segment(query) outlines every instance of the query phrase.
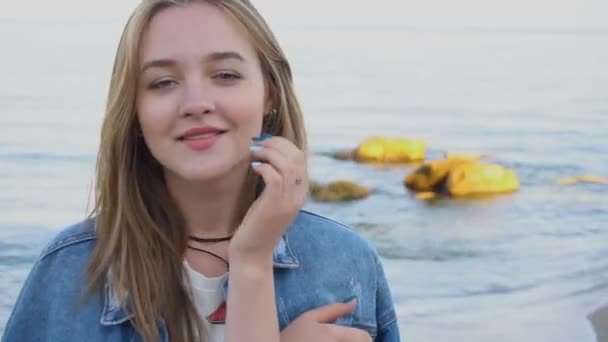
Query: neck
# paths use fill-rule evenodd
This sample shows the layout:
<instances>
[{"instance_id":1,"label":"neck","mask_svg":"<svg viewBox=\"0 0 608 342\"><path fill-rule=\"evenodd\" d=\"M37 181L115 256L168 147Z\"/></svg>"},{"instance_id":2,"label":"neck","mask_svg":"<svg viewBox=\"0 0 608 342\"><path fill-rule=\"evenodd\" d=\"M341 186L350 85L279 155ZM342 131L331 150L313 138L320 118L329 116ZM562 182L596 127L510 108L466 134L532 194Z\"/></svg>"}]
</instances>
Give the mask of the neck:
<instances>
[{"instance_id":1,"label":"neck","mask_svg":"<svg viewBox=\"0 0 608 342\"><path fill-rule=\"evenodd\" d=\"M213 238L222 237L232 234L238 227L255 197L255 191L253 185L257 177L249 172L248 166L244 168L236 168L227 174L216 180L203 182L196 182L188 181L174 175L166 175L167 186L171 195L174 199L185 221L187 234L202 238Z\"/></svg>"}]
</instances>

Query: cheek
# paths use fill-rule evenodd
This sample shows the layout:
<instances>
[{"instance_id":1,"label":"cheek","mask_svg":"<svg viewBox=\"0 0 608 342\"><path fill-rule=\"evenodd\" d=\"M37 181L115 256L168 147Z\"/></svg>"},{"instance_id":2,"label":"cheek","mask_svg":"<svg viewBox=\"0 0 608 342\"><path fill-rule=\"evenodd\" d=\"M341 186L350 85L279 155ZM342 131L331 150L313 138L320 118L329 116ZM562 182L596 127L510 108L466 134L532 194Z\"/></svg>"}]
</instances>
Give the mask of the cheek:
<instances>
[{"instance_id":1,"label":"cheek","mask_svg":"<svg viewBox=\"0 0 608 342\"><path fill-rule=\"evenodd\" d=\"M256 89L255 91L241 92L240 96L232 96L226 103L231 107L227 112L231 113L230 118L237 127L239 131L246 131L254 136L258 133L262 126L264 111L264 94Z\"/></svg>"},{"instance_id":2,"label":"cheek","mask_svg":"<svg viewBox=\"0 0 608 342\"><path fill-rule=\"evenodd\" d=\"M137 103L136 108L138 120L141 127L142 131L146 137L151 137L161 132L166 130L171 120L172 106L169 101L149 96L142 96L140 100Z\"/></svg>"}]
</instances>

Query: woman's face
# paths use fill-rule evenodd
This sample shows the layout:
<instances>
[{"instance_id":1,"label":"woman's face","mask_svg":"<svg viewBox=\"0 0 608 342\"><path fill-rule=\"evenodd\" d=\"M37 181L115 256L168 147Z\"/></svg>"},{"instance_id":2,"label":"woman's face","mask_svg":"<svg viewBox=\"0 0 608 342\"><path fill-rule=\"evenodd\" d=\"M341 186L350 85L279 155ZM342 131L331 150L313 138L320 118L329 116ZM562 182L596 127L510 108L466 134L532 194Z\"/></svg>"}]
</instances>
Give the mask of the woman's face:
<instances>
[{"instance_id":1,"label":"woman's face","mask_svg":"<svg viewBox=\"0 0 608 342\"><path fill-rule=\"evenodd\" d=\"M175 6L161 11L153 18L144 34L141 49L141 72L139 80L136 108L138 118L145 142L152 154L163 166L167 177L178 177L191 181L206 181L215 179L238 167L248 167L250 152L251 138L260 135L264 113L270 109L263 76L256 52L245 33L217 8L203 4L192 4L182 7Z\"/></svg>"}]
</instances>

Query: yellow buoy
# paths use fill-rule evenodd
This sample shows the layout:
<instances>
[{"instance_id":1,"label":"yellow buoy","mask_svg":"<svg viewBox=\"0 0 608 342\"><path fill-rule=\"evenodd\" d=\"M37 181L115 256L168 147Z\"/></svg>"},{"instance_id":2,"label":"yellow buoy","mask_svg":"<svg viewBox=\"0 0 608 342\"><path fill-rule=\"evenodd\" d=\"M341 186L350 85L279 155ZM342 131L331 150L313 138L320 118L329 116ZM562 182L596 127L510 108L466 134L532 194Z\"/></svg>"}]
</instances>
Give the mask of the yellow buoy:
<instances>
[{"instance_id":1,"label":"yellow buoy","mask_svg":"<svg viewBox=\"0 0 608 342\"><path fill-rule=\"evenodd\" d=\"M457 160L474 161L478 161L484 158L489 158L494 157L494 154L490 153L466 153L450 152L446 151L445 154L445 158L449 160Z\"/></svg>"},{"instance_id":2,"label":"yellow buoy","mask_svg":"<svg viewBox=\"0 0 608 342\"><path fill-rule=\"evenodd\" d=\"M434 192L429 191L425 192L420 192L415 195L415 198L421 200L428 200L435 199L437 196L438 195Z\"/></svg>"},{"instance_id":3,"label":"yellow buoy","mask_svg":"<svg viewBox=\"0 0 608 342\"><path fill-rule=\"evenodd\" d=\"M464 196L504 193L516 191L520 188L520 183L514 171L496 164L482 163L476 163L465 163L455 166L450 172L447 181L447 189L449 194L456 197Z\"/></svg>"},{"instance_id":4,"label":"yellow buoy","mask_svg":"<svg viewBox=\"0 0 608 342\"><path fill-rule=\"evenodd\" d=\"M399 138L371 137L360 144L355 151L355 160L364 163L385 163L389 164L396 163L407 163L424 160L426 149L426 142L421 140L415 140Z\"/></svg>"},{"instance_id":5,"label":"yellow buoy","mask_svg":"<svg viewBox=\"0 0 608 342\"><path fill-rule=\"evenodd\" d=\"M424 192L428 191L443 190L436 188L441 186L445 182L450 171L457 165L464 163L469 163L470 161L458 159L445 159L441 160L436 160L427 162L415 170L406 177L404 182L406 187L411 190Z\"/></svg>"}]
</instances>

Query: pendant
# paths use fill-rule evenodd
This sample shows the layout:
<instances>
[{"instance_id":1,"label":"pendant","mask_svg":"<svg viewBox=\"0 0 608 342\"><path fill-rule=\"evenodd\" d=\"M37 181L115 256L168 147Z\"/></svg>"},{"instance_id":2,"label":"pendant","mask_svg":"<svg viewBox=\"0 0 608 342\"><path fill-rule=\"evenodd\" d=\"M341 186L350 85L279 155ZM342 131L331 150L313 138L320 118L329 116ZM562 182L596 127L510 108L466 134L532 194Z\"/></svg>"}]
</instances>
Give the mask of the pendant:
<instances>
[{"instance_id":1,"label":"pendant","mask_svg":"<svg viewBox=\"0 0 608 342\"><path fill-rule=\"evenodd\" d=\"M226 320L226 316L227 308L225 300L213 313L206 317L207 320L212 324L225 324Z\"/></svg>"}]
</instances>

